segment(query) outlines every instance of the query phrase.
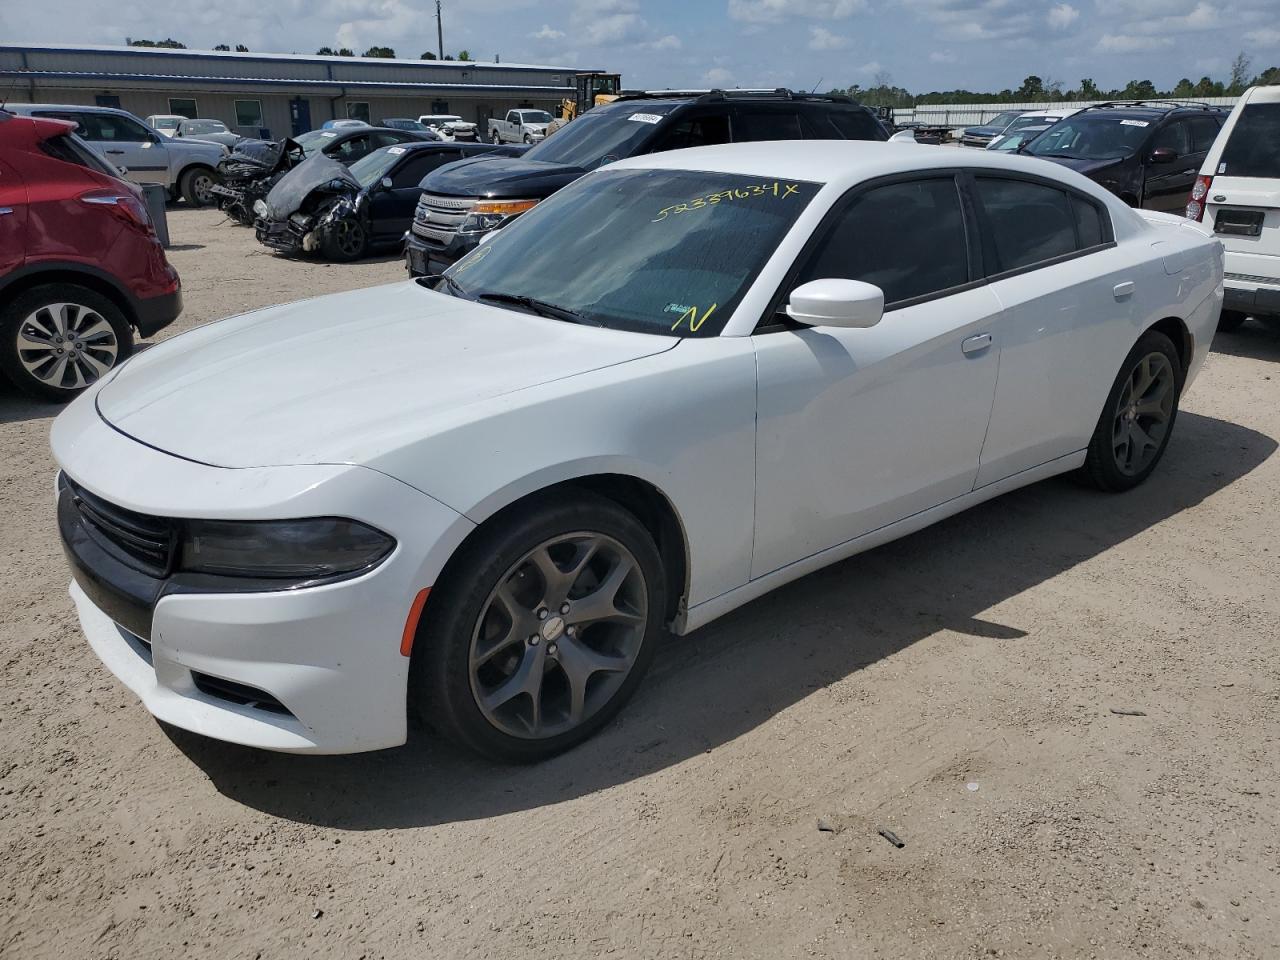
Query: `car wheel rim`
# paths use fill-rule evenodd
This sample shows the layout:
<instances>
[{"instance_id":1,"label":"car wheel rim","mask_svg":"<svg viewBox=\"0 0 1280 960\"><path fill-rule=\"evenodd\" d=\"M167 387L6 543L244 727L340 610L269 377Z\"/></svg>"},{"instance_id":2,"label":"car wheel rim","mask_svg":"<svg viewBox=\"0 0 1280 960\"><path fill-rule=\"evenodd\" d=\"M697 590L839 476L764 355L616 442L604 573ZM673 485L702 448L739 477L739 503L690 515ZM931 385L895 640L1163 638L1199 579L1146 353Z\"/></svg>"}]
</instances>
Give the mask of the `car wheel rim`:
<instances>
[{"instance_id":1,"label":"car wheel rim","mask_svg":"<svg viewBox=\"0 0 1280 960\"><path fill-rule=\"evenodd\" d=\"M487 598L472 634L469 651L470 682L475 703L489 723L502 732L518 738L542 740L564 734L586 723L614 697L629 675L642 646L648 619L648 592L641 566L632 553L617 540L599 533L575 532L556 537L535 547L505 572Z\"/></svg>"},{"instance_id":2,"label":"car wheel rim","mask_svg":"<svg viewBox=\"0 0 1280 960\"><path fill-rule=\"evenodd\" d=\"M359 226L348 221L344 220L335 224L335 238L338 248L343 255L353 257L359 254L363 244L363 233Z\"/></svg>"},{"instance_id":3,"label":"car wheel rim","mask_svg":"<svg viewBox=\"0 0 1280 960\"><path fill-rule=\"evenodd\" d=\"M1139 360L1128 376L1120 393L1113 419L1113 452L1117 468L1126 476L1134 476L1142 472L1152 461L1163 447L1174 412L1175 386L1174 371L1168 358L1163 353L1151 353Z\"/></svg>"},{"instance_id":4,"label":"car wheel rim","mask_svg":"<svg viewBox=\"0 0 1280 960\"><path fill-rule=\"evenodd\" d=\"M67 390L76 390L92 384L113 367L118 356L119 344L115 331L102 315L86 306L72 303L54 303L40 307L25 318L18 328L16 345L20 362L29 375L46 385Z\"/></svg>"},{"instance_id":5,"label":"car wheel rim","mask_svg":"<svg viewBox=\"0 0 1280 960\"><path fill-rule=\"evenodd\" d=\"M193 180L193 192L197 202L203 205L209 204L213 198L212 189L213 183L212 178L206 175L197 175Z\"/></svg>"}]
</instances>

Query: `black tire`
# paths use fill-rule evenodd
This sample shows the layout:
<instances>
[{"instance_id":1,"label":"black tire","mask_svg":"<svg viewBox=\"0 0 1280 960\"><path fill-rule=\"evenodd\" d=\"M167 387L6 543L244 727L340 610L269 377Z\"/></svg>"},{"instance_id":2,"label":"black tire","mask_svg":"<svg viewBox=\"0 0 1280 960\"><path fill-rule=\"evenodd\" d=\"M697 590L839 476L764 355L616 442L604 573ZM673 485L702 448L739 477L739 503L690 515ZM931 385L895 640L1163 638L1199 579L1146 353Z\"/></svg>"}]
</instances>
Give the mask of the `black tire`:
<instances>
[{"instance_id":1,"label":"black tire","mask_svg":"<svg viewBox=\"0 0 1280 960\"><path fill-rule=\"evenodd\" d=\"M320 250L327 259L337 262L351 262L362 258L367 254L369 246L368 233L359 221L349 216L328 225L325 229Z\"/></svg>"},{"instance_id":2,"label":"black tire","mask_svg":"<svg viewBox=\"0 0 1280 960\"><path fill-rule=\"evenodd\" d=\"M183 172L180 181L180 191L187 204L193 207L203 207L214 203L216 198L208 189L218 182L217 174L212 170L206 167L192 167Z\"/></svg>"},{"instance_id":3,"label":"black tire","mask_svg":"<svg viewBox=\"0 0 1280 960\"><path fill-rule=\"evenodd\" d=\"M1217 328L1218 332L1232 332L1238 329L1245 321L1249 317L1246 313L1239 311L1223 309L1221 313Z\"/></svg>"},{"instance_id":4,"label":"black tire","mask_svg":"<svg viewBox=\"0 0 1280 960\"><path fill-rule=\"evenodd\" d=\"M0 369L19 390L33 397L58 402L69 401L131 355L133 348L132 330L121 309L110 299L91 289L73 283L50 283L34 287L20 294L0 309ZM47 308L57 304L73 305L77 310L60 311L57 318ZM34 347L35 338L49 341L49 348ZM65 331L73 335L60 342L56 338ZM99 320L111 329L109 335Z\"/></svg>"},{"instance_id":5,"label":"black tire","mask_svg":"<svg viewBox=\"0 0 1280 960\"><path fill-rule=\"evenodd\" d=\"M496 130L492 132L491 141L494 145L501 144L502 142L500 134Z\"/></svg>"},{"instance_id":6,"label":"black tire","mask_svg":"<svg viewBox=\"0 0 1280 960\"><path fill-rule=\"evenodd\" d=\"M532 145L533 139L530 134L524 134L523 141L525 145Z\"/></svg>"},{"instance_id":7,"label":"black tire","mask_svg":"<svg viewBox=\"0 0 1280 960\"><path fill-rule=\"evenodd\" d=\"M586 740L612 719L639 686L660 639L666 607L666 587L662 561L649 533L632 514L609 500L584 490L543 496L522 504L510 517L499 517L462 548L433 588L414 644L409 687L410 709L434 731L489 758L504 762L534 762L554 756ZM637 566L646 603L642 623L626 630L638 650L619 684L575 727L538 738L512 735L487 717L478 700L471 665L473 637L477 642L500 583L510 585L534 567L521 567L522 559L557 537L582 533L593 534L626 548ZM556 646L553 636L545 643L542 660L537 660L539 709L551 714L554 704L554 685L544 701L543 680L557 677L561 664L551 658ZM522 664L530 658L532 638L507 649ZM550 627L553 620L572 623L572 614L543 621ZM559 634L561 646L570 643L571 632ZM586 641L588 627L577 634L578 642ZM513 622L509 635L520 634Z\"/></svg>"},{"instance_id":8,"label":"black tire","mask_svg":"<svg viewBox=\"0 0 1280 960\"><path fill-rule=\"evenodd\" d=\"M1083 472L1091 483L1104 491L1121 492L1136 487L1148 478L1163 456L1173 431L1185 375L1176 347L1168 337L1158 331L1149 330L1139 339L1126 358L1110 391L1089 445ZM1144 378L1155 370L1159 371L1148 387L1143 387ZM1140 410L1161 407L1158 413L1143 414ZM1142 441L1134 440L1131 431L1141 434ZM1141 388L1134 397L1134 386Z\"/></svg>"}]
</instances>

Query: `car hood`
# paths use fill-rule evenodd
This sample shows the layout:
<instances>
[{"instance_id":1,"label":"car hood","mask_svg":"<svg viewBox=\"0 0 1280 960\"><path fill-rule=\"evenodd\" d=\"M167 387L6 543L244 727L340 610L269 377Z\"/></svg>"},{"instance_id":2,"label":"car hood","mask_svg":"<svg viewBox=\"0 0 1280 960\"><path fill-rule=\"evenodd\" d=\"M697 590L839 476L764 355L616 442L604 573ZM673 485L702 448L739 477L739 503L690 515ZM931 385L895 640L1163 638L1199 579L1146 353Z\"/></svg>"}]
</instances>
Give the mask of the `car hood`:
<instances>
[{"instance_id":1,"label":"car hood","mask_svg":"<svg viewBox=\"0 0 1280 960\"><path fill-rule=\"evenodd\" d=\"M283 220L299 210L310 193L317 188L336 180L346 185L344 192L352 195L360 191L361 186L345 165L321 153L317 153L292 169L272 187L266 199L269 216L275 220Z\"/></svg>"},{"instance_id":2,"label":"car hood","mask_svg":"<svg viewBox=\"0 0 1280 960\"><path fill-rule=\"evenodd\" d=\"M225 320L168 340L134 357L96 393L97 411L111 426L147 445L188 459L225 468L326 463L370 464L380 454L425 437L474 413L467 409L550 382L664 352L680 341L665 337L581 326L455 298L410 281L288 304Z\"/></svg>"},{"instance_id":3,"label":"car hood","mask_svg":"<svg viewBox=\"0 0 1280 960\"><path fill-rule=\"evenodd\" d=\"M991 137L997 136L1004 131L1004 128L992 126L979 126L975 127L964 128L963 134L968 136Z\"/></svg>"},{"instance_id":4,"label":"car hood","mask_svg":"<svg viewBox=\"0 0 1280 960\"><path fill-rule=\"evenodd\" d=\"M548 196L587 173L583 168L513 158L480 158L460 161L446 165L429 174L421 185L426 192L451 196L482 197L527 197L538 199Z\"/></svg>"},{"instance_id":5,"label":"car hood","mask_svg":"<svg viewBox=\"0 0 1280 960\"><path fill-rule=\"evenodd\" d=\"M1101 159L1103 160L1057 157L1051 157L1047 156L1042 158L1066 167L1083 175L1091 178L1097 174L1118 166L1124 162L1124 158Z\"/></svg>"},{"instance_id":6,"label":"car hood","mask_svg":"<svg viewBox=\"0 0 1280 960\"><path fill-rule=\"evenodd\" d=\"M170 137L165 140L164 145L167 150L183 152L193 155L203 155L212 156L219 159L227 155L227 149L221 144L206 141L202 142L185 138Z\"/></svg>"}]
</instances>

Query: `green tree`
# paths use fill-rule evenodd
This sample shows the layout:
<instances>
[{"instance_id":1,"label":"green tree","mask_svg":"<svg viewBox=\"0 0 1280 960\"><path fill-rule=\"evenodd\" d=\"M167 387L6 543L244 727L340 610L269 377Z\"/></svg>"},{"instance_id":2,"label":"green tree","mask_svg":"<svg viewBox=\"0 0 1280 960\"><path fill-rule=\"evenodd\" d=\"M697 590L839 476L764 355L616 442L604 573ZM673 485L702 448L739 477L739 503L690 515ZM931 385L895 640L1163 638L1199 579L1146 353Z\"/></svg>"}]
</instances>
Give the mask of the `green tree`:
<instances>
[{"instance_id":1,"label":"green tree","mask_svg":"<svg viewBox=\"0 0 1280 960\"><path fill-rule=\"evenodd\" d=\"M363 58L381 58L394 59L396 55L393 48L382 46L372 46L361 55Z\"/></svg>"},{"instance_id":2,"label":"green tree","mask_svg":"<svg viewBox=\"0 0 1280 960\"><path fill-rule=\"evenodd\" d=\"M1240 51L1233 60L1230 69L1230 80L1227 89L1228 95L1239 95L1246 89L1250 75L1251 60L1244 51Z\"/></svg>"},{"instance_id":3,"label":"green tree","mask_svg":"<svg viewBox=\"0 0 1280 960\"><path fill-rule=\"evenodd\" d=\"M1080 82L1080 99L1089 100L1096 100L1100 98L1100 92L1095 82L1092 78L1083 78Z\"/></svg>"},{"instance_id":4,"label":"green tree","mask_svg":"<svg viewBox=\"0 0 1280 960\"><path fill-rule=\"evenodd\" d=\"M1174 97L1184 99L1193 96L1195 92L1195 86L1189 78L1181 78L1173 89L1172 94Z\"/></svg>"},{"instance_id":5,"label":"green tree","mask_svg":"<svg viewBox=\"0 0 1280 960\"><path fill-rule=\"evenodd\" d=\"M1130 81L1121 93L1122 99L1141 100L1154 99L1158 95L1154 84L1148 80Z\"/></svg>"},{"instance_id":6,"label":"green tree","mask_svg":"<svg viewBox=\"0 0 1280 960\"><path fill-rule=\"evenodd\" d=\"M1261 72L1253 81L1253 85L1261 85L1280 84L1280 67L1274 66Z\"/></svg>"},{"instance_id":7,"label":"green tree","mask_svg":"<svg viewBox=\"0 0 1280 960\"><path fill-rule=\"evenodd\" d=\"M472 61L472 56L468 50L464 49L458 53L457 58L460 61Z\"/></svg>"},{"instance_id":8,"label":"green tree","mask_svg":"<svg viewBox=\"0 0 1280 960\"><path fill-rule=\"evenodd\" d=\"M237 44L235 48L235 52L245 53L250 52L249 48L245 45L241 44Z\"/></svg>"},{"instance_id":9,"label":"green tree","mask_svg":"<svg viewBox=\"0 0 1280 960\"><path fill-rule=\"evenodd\" d=\"M1021 86L1016 93L1017 97L1027 100L1035 100L1044 96L1044 84L1041 78L1035 75L1032 75L1025 78Z\"/></svg>"},{"instance_id":10,"label":"green tree","mask_svg":"<svg viewBox=\"0 0 1280 960\"><path fill-rule=\"evenodd\" d=\"M216 51L230 51L230 47L225 44L219 44L212 48Z\"/></svg>"},{"instance_id":11,"label":"green tree","mask_svg":"<svg viewBox=\"0 0 1280 960\"><path fill-rule=\"evenodd\" d=\"M438 58L436 53L431 51L427 51L422 54L420 59L425 60L437 60Z\"/></svg>"},{"instance_id":12,"label":"green tree","mask_svg":"<svg viewBox=\"0 0 1280 960\"><path fill-rule=\"evenodd\" d=\"M456 58L451 54L444 54L446 55L442 58L446 61L452 61Z\"/></svg>"},{"instance_id":13,"label":"green tree","mask_svg":"<svg viewBox=\"0 0 1280 960\"><path fill-rule=\"evenodd\" d=\"M127 45L134 47L162 48L181 49L186 49L186 45L170 38L160 41L127 39Z\"/></svg>"}]
</instances>

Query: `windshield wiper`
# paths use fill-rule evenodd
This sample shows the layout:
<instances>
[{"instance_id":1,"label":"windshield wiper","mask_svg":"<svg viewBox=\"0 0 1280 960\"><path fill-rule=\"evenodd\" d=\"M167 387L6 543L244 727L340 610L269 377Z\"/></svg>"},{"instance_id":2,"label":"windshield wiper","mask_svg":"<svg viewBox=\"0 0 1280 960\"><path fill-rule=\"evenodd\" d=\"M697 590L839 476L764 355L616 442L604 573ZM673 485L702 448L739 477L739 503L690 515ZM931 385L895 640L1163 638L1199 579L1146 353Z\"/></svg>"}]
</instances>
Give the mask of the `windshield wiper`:
<instances>
[{"instance_id":1,"label":"windshield wiper","mask_svg":"<svg viewBox=\"0 0 1280 960\"><path fill-rule=\"evenodd\" d=\"M510 304L521 306L539 315L572 323L597 327L604 326L601 322L569 309L534 298L526 296L499 292L485 292L476 295L475 300Z\"/></svg>"},{"instance_id":2,"label":"windshield wiper","mask_svg":"<svg viewBox=\"0 0 1280 960\"><path fill-rule=\"evenodd\" d=\"M444 285L458 297L465 297L466 291L453 277L443 274L431 275L418 278L420 282L429 283L435 282L438 284L430 289L439 290L439 282L443 281Z\"/></svg>"}]
</instances>

